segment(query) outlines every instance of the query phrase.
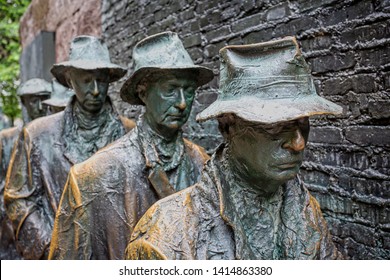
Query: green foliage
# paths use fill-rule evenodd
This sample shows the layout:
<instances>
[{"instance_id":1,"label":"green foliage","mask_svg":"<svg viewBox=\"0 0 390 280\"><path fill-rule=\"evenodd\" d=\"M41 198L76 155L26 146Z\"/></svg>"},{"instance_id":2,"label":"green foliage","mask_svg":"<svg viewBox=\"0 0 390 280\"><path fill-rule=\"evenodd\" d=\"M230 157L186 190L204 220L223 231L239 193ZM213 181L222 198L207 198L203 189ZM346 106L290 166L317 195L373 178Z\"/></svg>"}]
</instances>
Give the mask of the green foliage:
<instances>
[{"instance_id":1,"label":"green foliage","mask_svg":"<svg viewBox=\"0 0 390 280\"><path fill-rule=\"evenodd\" d=\"M30 0L0 0L0 94L3 112L13 120L20 115L20 111L18 99L16 93L17 88L20 84L19 75L20 71L19 64L19 59L21 52L21 48L19 40L19 21L21 17L30 3Z\"/></svg>"}]
</instances>

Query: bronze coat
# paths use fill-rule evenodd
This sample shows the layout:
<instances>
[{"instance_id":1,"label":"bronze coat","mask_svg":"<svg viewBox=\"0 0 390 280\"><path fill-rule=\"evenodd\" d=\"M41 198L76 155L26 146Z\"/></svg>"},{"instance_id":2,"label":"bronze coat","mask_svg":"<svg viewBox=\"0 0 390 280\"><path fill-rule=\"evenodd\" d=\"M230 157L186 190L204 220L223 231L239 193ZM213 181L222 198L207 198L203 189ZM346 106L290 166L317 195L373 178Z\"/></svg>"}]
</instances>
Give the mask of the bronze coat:
<instances>
[{"instance_id":1,"label":"bronze coat","mask_svg":"<svg viewBox=\"0 0 390 280\"><path fill-rule=\"evenodd\" d=\"M20 257L16 251L11 221L6 217L6 212L4 204L4 192L5 180L6 174L10 160L13 147L16 140L22 128L16 126L6 129L0 131L0 212L0 259L19 259Z\"/></svg>"},{"instance_id":2,"label":"bronze coat","mask_svg":"<svg viewBox=\"0 0 390 280\"><path fill-rule=\"evenodd\" d=\"M25 259L47 259L55 214L57 210L61 194L71 166L77 163L78 158L71 158L65 153L64 136L68 127L74 123L72 105L76 97L66 108L65 111L45 117L36 119L24 127L18 139L11 159L6 181L4 198L8 216L12 222L15 233L15 241L18 250ZM127 119L121 119L111 107L109 114L114 123L110 126L111 130L105 132L107 139L112 138L110 142L118 138L134 126L134 122ZM112 105L109 100L107 107ZM97 135L96 140L102 137ZM100 147L96 143L97 149L105 146Z\"/></svg>"},{"instance_id":3,"label":"bronze coat","mask_svg":"<svg viewBox=\"0 0 390 280\"><path fill-rule=\"evenodd\" d=\"M146 153L143 146L144 136L140 131L140 124L135 129L111 145L100 151L88 160L73 167L70 172L68 181L65 188L56 217L49 257L49 259L124 259L124 254L131 233L137 222L152 204L160 198L159 194L167 195L166 191L161 191L166 185L164 173L154 172L150 167L151 161L150 154ZM184 154L177 169L182 167L186 163L190 169L185 168L183 174L187 183L186 188L198 181L205 161L209 158L204 149L184 139Z\"/></svg>"},{"instance_id":4,"label":"bronze coat","mask_svg":"<svg viewBox=\"0 0 390 280\"><path fill-rule=\"evenodd\" d=\"M158 202L150 208L140 220L133 232L126 254L126 259L169 259L173 260L204 259L255 259L253 251L246 239L241 222L229 213L233 213L228 197L224 196L223 191L229 183L225 179L229 171L223 161L221 148L207 164L203 172L201 182ZM275 258L282 259L336 259L341 257L332 241L317 201L313 198L300 180L297 178L288 182L283 188L283 201L280 215L283 222L277 234L280 242Z\"/></svg>"}]
</instances>

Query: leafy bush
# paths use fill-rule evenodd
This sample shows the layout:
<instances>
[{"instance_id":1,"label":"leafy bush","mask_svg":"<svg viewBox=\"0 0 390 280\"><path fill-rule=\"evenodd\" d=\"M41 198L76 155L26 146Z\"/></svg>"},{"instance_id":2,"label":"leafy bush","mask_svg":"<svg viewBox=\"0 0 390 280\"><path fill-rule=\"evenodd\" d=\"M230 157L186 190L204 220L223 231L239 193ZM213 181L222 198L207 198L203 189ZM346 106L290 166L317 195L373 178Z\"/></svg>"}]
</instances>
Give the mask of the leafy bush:
<instances>
[{"instance_id":1,"label":"leafy bush","mask_svg":"<svg viewBox=\"0 0 390 280\"><path fill-rule=\"evenodd\" d=\"M19 76L20 70L19 63L19 59L21 52L21 48L19 38L19 22L21 17L30 3L30 0L0 0L0 94L3 112L12 119L12 123L15 118L20 116L21 111L20 110L19 101L16 94L16 90L20 83Z\"/></svg>"}]
</instances>

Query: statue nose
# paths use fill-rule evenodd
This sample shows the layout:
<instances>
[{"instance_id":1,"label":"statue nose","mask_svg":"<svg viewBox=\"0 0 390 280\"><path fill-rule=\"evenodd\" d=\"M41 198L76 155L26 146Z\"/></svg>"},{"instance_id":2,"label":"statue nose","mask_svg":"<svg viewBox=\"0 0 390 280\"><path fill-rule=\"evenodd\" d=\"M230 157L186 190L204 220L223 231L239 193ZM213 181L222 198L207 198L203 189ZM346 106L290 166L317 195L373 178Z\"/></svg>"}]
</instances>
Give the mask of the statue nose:
<instances>
[{"instance_id":1,"label":"statue nose","mask_svg":"<svg viewBox=\"0 0 390 280\"><path fill-rule=\"evenodd\" d=\"M185 110L187 106L185 98L184 90L181 88L180 87L179 94L179 101L178 99L177 106L175 106L181 110Z\"/></svg>"},{"instance_id":2,"label":"statue nose","mask_svg":"<svg viewBox=\"0 0 390 280\"><path fill-rule=\"evenodd\" d=\"M301 129L296 129L292 138L287 141L283 144L283 148L298 152L303 151L305 147L305 140L300 130Z\"/></svg>"},{"instance_id":3,"label":"statue nose","mask_svg":"<svg viewBox=\"0 0 390 280\"><path fill-rule=\"evenodd\" d=\"M93 96L98 96L99 94L99 92L97 82L96 80L94 80L93 84L94 82L93 87L94 87L92 93Z\"/></svg>"}]
</instances>

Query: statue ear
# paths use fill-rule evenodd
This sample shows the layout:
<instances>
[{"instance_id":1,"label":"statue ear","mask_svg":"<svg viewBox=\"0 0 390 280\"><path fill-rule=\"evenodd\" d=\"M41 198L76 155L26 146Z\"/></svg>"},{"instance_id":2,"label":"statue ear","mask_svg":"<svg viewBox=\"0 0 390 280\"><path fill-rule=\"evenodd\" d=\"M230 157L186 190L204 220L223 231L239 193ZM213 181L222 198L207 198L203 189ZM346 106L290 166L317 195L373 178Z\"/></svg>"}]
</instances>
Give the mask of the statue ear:
<instances>
[{"instance_id":1,"label":"statue ear","mask_svg":"<svg viewBox=\"0 0 390 280\"><path fill-rule=\"evenodd\" d=\"M139 98L140 98L143 103L145 103L146 99L146 86L142 84L138 84L140 85L137 85L137 91L136 89Z\"/></svg>"},{"instance_id":2,"label":"statue ear","mask_svg":"<svg viewBox=\"0 0 390 280\"><path fill-rule=\"evenodd\" d=\"M69 88L73 89L72 80L71 80L69 72L67 71L65 74L65 78L67 83L69 87Z\"/></svg>"}]
</instances>

